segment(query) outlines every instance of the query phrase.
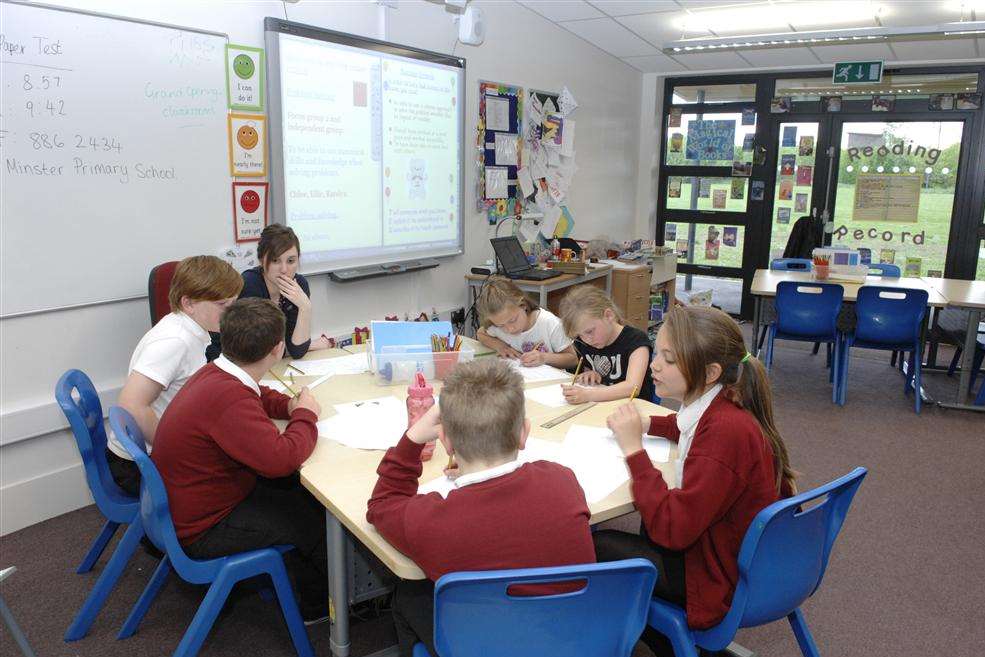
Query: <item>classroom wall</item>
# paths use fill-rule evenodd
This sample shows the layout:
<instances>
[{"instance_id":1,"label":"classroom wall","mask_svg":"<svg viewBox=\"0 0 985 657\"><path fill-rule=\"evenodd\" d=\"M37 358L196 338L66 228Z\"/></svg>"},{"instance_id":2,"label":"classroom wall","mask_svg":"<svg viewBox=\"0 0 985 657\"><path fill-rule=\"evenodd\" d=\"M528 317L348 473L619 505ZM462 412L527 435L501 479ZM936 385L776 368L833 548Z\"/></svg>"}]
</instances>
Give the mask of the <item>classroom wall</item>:
<instances>
[{"instance_id":1,"label":"classroom wall","mask_svg":"<svg viewBox=\"0 0 985 657\"><path fill-rule=\"evenodd\" d=\"M230 3L194 1L140 2L108 0L50 0L54 4L228 33L231 42L263 47L262 21L265 16L285 17L297 21L463 56L468 60L467 130L473 129L477 112L477 80L484 79L552 91L566 83L578 101L576 150L578 169L568 202L576 221L575 236L588 239L604 233L616 241L638 236L640 159L641 73L514 2L476 2L485 12L488 27L486 43L478 47L456 45L454 17L442 3L416 0L401 1L396 9L382 10L372 1ZM113 402L122 384L132 348L150 325L145 299L0 321L0 535L91 503L74 443L53 400L53 387L61 372L78 367L91 375L106 405ZM443 312L467 304L463 275L469 266L492 256L488 241L491 231L473 210L466 222L466 256L445 260L440 268L420 273L346 284L331 284L324 275L311 278L315 328L334 335L387 313L413 312L434 306ZM466 168L467 203L474 205L475 171L470 158ZM85 285L85 271L64 285ZM113 254L91 253L92 258L111 258ZM652 120L652 102L642 115ZM44 276L44 263L38 262L38 276ZM642 200L652 205L651 191ZM3 289L18 282L3 280ZM43 239L43 226L38 226L38 239Z\"/></svg>"}]
</instances>

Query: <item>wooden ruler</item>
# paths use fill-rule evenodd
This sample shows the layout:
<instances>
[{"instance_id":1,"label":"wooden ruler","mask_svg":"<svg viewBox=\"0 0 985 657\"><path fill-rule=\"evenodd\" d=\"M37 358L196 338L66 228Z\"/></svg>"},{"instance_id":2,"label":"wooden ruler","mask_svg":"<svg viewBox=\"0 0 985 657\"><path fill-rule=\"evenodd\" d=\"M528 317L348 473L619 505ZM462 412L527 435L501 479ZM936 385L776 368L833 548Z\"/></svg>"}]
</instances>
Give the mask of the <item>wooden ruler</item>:
<instances>
[{"instance_id":1,"label":"wooden ruler","mask_svg":"<svg viewBox=\"0 0 985 657\"><path fill-rule=\"evenodd\" d=\"M592 402L569 411L562 415L547 421L539 426L543 428L551 428L595 406L597 402Z\"/></svg>"}]
</instances>

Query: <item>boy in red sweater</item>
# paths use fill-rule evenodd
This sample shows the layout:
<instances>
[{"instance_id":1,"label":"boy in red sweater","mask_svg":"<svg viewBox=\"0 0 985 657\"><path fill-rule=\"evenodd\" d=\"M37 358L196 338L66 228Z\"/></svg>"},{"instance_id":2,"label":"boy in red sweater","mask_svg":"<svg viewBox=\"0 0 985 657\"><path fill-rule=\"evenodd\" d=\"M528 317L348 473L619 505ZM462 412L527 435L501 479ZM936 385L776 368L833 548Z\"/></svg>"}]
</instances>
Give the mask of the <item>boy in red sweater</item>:
<instances>
[{"instance_id":1,"label":"boy in red sweater","mask_svg":"<svg viewBox=\"0 0 985 657\"><path fill-rule=\"evenodd\" d=\"M448 572L540 567L595 562L587 502L573 473L561 465L544 461L522 464L516 459L529 434L530 424L525 418L522 377L505 363L490 359L459 365L443 384L439 405L435 405L385 455L378 469L379 479L368 505L367 518L390 543L414 560L426 574L429 580L399 582L394 596L393 611L401 655L411 657L414 643L423 641L433 656L433 607L434 581ZM422 473L421 454L425 442L438 438L459 463L455 487L444 499L438 492L418 496L418 479Z\"/></svg>"},{"instance_id":2,"label":"boy in red sweater","mask_svg":"<svg viewBox=\"0 0 985 657\"><path fill-rule=\"evenodd\" d=\"M287 555L287 567L292 570L299 589L302 616L308 622L327 617L327 570L324 511L293 475L316 447L319 404L305 387L295 399L258 385L262 375L280 359L284 349L285 319L281 310L268 300L247 297L231 304L221 319L222 356L193 375L168 406L158 426L152 457L163 479L177 536L187 554L194 559L209 559L280 544L293 544L297 549ZM270 422L270 418L291 420L282 433Z\"/></svg>"}]
</instances>

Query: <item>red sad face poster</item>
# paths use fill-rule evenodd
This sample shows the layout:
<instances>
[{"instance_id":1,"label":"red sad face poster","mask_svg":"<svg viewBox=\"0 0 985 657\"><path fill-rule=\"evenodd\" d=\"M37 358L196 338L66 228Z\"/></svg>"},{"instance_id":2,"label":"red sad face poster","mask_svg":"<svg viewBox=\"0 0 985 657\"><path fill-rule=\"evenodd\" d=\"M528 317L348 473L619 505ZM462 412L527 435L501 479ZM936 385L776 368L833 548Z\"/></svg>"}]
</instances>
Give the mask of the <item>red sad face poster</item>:
<instances>
[{"instance_id":1,"label":"red sad face poster","mask_svg":"<svg viewBox=\"0 0 985 657\"><path fill-rule=\"evenodd\" d=\"M233 182L232 187L234 227L234 236L237 243L259 240L261 231L267 224L267 193L268 183L257 183Z\"/></svg>"}]
</instances>

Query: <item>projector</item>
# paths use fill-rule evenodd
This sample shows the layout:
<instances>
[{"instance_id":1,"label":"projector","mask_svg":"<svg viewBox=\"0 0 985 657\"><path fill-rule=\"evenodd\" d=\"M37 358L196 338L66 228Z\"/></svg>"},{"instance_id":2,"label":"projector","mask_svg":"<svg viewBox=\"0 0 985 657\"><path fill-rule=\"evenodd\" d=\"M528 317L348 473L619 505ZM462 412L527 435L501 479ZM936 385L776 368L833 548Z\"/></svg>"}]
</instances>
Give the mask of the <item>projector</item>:
<instances>
[{"instance_id":1,"label":"projector","mask_svg":"<svg viewBox=\"0 0 985 657\"><path fill-rule=\"evenodd\" d=\"M467 6L459 20L459 41L468 45L481 45L485 39L486 27L481 9L474 6Z\"/></svg>"}]
</instances>

